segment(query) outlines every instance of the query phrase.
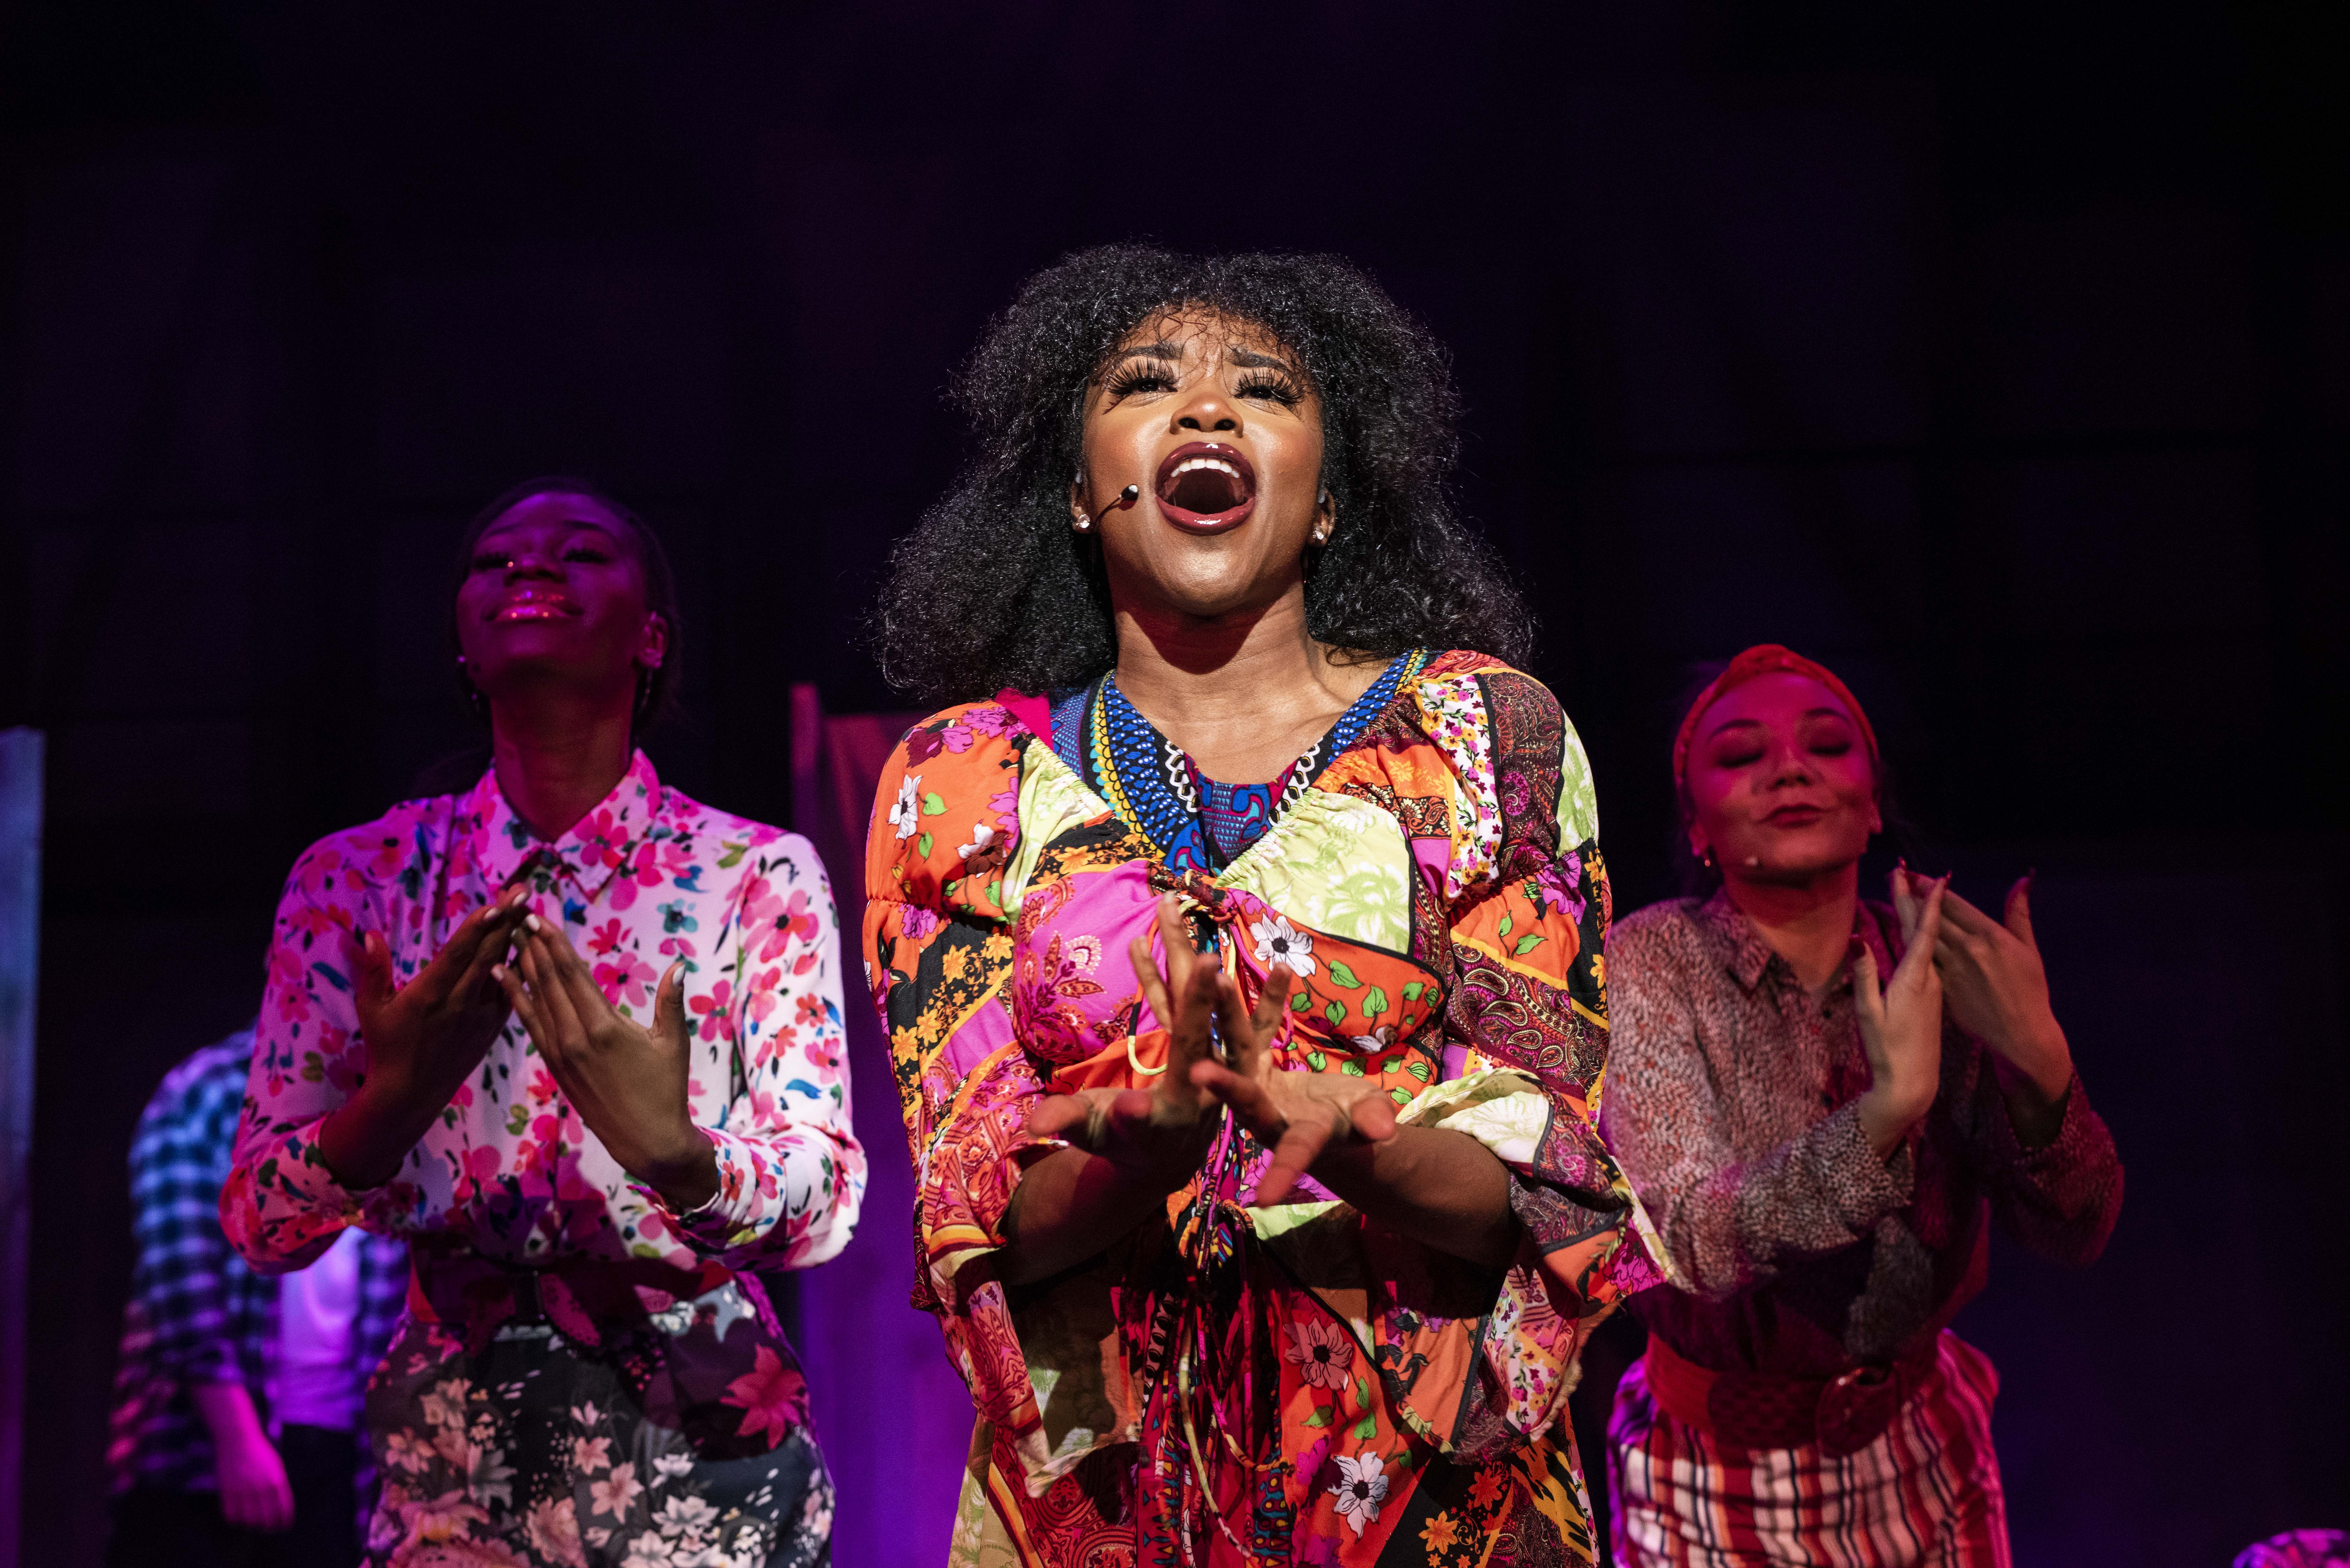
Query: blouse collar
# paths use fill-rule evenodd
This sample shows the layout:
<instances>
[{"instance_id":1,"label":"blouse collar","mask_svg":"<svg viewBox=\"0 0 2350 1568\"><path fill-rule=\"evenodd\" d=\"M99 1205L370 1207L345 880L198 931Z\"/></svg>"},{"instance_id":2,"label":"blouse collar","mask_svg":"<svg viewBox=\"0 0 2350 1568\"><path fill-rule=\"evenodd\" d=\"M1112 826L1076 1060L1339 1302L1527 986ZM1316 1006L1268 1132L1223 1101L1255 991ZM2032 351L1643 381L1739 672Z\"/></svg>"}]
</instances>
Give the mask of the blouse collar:
<instances>
[{"instance_id":1,"label":"blouse collar","mask_svg":"<svg viewBox=\"0 0 2350 1568\"><path fill-rule=\"evenodd\" d=\"M1726 888L1720 888L1697 909L1698 923L1711 938L1724 968L1735 978L1742 990L1752 992L1777 956L1729 898ZM1864 898L1856 902L1853 933L1868 948L1877 962L1881 981L1889 978L1897 958L1894 924L1890 910Z\"/></svg>"},{"instance_id":2,"label":"blouse collar","mask_svg":"<svg viewBox=\"0 0 2350 1568\"><path fill-rule=\"evenodd\" d=\"M507 801L492 767L466 797L460 812L470 822L466 831L472 857L489 886L504 888L534 862L548 860L578 888L583 899L592 899L615 871L634 856L639 846L658 821L666 796L650 760L640 749L633 753L628 771L608 794L559 838L550 843L537 838Z\"/></svg>"}]
</instances>

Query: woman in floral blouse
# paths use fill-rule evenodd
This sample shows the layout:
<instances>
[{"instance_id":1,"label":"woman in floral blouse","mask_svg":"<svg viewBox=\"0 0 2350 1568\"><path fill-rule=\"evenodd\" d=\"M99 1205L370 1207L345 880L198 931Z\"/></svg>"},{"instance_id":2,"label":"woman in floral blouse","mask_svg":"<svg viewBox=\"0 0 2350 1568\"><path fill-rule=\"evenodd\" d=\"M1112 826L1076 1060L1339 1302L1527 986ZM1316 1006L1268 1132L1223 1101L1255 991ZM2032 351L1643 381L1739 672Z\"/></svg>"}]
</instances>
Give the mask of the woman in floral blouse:
<instances>
[{"instance_id":1,"label":"woman in floral blouse","mask_svg":"<svg viewBox=\"0 0 2350 1568\"><path fill-rule=\"evenodd\" d=\"M1586 1495L1563 1408L1579 1342L1613 1297L1631 1204L1590 1123L1607 1031L1600 952L1608 906L1588 764L1553 697L1506 662L1527 640L1523 612L1445 500L1454 402L1440 348L1365 276L1335 258L1197 257L1121 247L1081 254L1035 277L978 351L961 389L983 443L980 460L901 550L881 614L887 668L947 707L910 732L884 774L867 866L868 977L889 1033L918 1179L919 1284L980 1411L953 1550L957 1563L1559 1563L1591 1560Z\"/></svg>"},{"instance_id":2,"label":"woman in floral blouse","mask_svg":"<svg viewBox=\"0 0 2350 1568\"><path fill-rule=\"evenodd\" d=\"M453 597L460 680L494 734L494 764L464 794L409 802L311 847L296 865L279 909L248 1093L221 1215L232 1241L258 1270L301 1268L352 1223L410 1239L415 1263L407 1314L369 1394L368 1418L385 1482L369 1547L377 1564L520 1563L553 1568L816 1563L826 1559L832 1502L796 1361L754 1271L812 1266L841 1250L857 1218L865 1163L851 1131L839 999L837 919L823 869L804 839L704 807L661 784L632 737L674 683L679 629L667 566L656 538L627 510L576 480L518 486L479 516L461 545Z\"/></svg>"}]
</instances>

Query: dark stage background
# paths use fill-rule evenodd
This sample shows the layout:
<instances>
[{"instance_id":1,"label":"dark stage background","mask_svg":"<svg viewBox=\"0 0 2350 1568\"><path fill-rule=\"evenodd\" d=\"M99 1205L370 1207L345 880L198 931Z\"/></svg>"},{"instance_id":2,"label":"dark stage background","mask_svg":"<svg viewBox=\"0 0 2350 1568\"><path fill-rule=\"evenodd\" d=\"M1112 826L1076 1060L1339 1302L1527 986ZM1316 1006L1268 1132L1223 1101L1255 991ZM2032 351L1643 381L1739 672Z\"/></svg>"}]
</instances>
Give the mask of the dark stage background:
<instances>
[{"instance_id":1,"label":"dark stage background","mask_svg":"<svg viewBox=\"0 0 2350 1568\"><path fill-rule=\"evenodd\" d=\"M514 478L550 469L595 475L669 530L685 579L691 724L652 747L665 774L727 809L789 820L788 682L813 680L834 712L886 706L858 630L886 552L959 461L942 382L1022 275L1072 246L1144 234L1190 247L1326 247L1358 258L1452 344L1471 410L1463 494L1541 606L1547 677L1590 744L1623 909L1670 891L1666 741L1690 665L1773 638L1846 671L1886 732L1918 830L1913 854L1983 902L2032 865L2059 1008L2130 1168L2130 1199L2106 1262L2069 1276L2006 1252L1960 1327L1992 1352L2019 1562L2212 1564L2271 1531L2350 1521L2343 784L2350 263L2344 59L2316 4L1857 5L297 6L229 0L36 0L0 13L0 225L5 225L0 718L51 733L25 1562L97 1560L108 1386L127 1262L123 1158L131 1121L165 1065L249 1014L278 880L307 840L377 812L465 738L440 640L444 560L458 522ZM842 1466L844 1565L940 1560L935 1484L867 1461ZM858 1248L904 1249L903 1215L870 1211ZM832 1399L854 1397L857 1366L815 1366Z\"/></svg>"}]
</instances>

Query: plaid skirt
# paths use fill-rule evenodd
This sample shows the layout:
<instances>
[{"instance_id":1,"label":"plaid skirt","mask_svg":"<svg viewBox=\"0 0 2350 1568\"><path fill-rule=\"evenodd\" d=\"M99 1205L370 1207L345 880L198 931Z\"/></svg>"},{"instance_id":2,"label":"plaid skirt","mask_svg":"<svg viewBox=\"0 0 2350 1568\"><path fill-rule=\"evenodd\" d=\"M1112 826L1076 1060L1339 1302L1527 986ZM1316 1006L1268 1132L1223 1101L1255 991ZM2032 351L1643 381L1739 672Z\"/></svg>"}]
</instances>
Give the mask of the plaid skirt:
<instances>
[{"instance_id":1,"label":"plaid skirt","mask_svg":"<svg viewBox=\"0 0 2350 1568\"><path fill-rule=\"evenodd\" d=\"M1645 1362L1635 1362L1618 1386L1609 1429L1615 1561L1629 1568L2008 1568L2010 1558L2003 1500L1990 1430L1997 1375L1983 1354L1946 1331L1941 1336L1933 1372L1873 1442L1848 1456L1825 1452L1817 1444L1781 1450L1727 1449L1664 1410L1649 1390Z\"/></svg>"},{"instance_id":2,"label":"plaid skirt","mask_svg":"<svg viewBox=\"0 0 2350 1568\"><path fill-rule=\"evenodd\" d=\"M369 1568L824 1568L827 1562L834 1491L807 1424L805 1380L756 1281L738 1278L627 1323L575 1321L572 1335L531 1310L469 1334L419 1314L414 1294L367 1394L367 1426L384 1483L367 1542Z\"/></svg>"}]
</instances>

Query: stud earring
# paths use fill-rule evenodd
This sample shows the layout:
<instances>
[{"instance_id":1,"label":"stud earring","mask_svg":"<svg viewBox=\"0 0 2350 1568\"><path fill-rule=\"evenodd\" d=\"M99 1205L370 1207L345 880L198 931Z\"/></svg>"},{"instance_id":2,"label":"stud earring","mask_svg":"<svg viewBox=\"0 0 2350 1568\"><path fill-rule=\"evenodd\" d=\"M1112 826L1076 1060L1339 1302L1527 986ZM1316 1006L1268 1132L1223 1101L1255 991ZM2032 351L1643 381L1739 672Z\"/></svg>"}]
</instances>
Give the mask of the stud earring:
<instances>
[{"instance_id":1,"label":"stud earring","mask_svg":"<svg viewBox=\"0 0 2350 1568\"><path fill-rule=\"evenodd\" d=\"M1075 531L1081 533L1088 532L1092 526L1091 520L1087 514L1080 513L1076 517L1073 525Z\"/></svg>"}]
</instances>

